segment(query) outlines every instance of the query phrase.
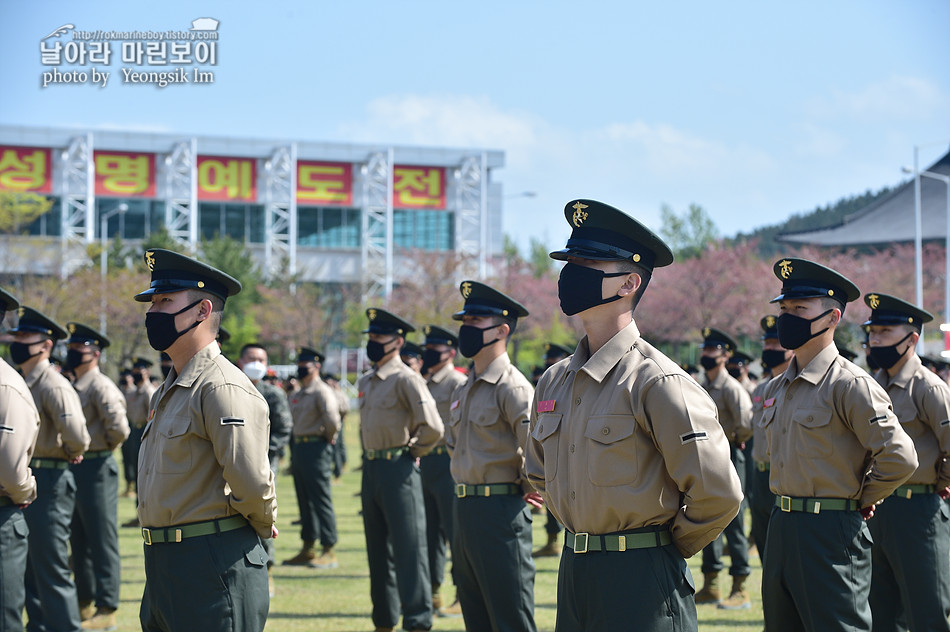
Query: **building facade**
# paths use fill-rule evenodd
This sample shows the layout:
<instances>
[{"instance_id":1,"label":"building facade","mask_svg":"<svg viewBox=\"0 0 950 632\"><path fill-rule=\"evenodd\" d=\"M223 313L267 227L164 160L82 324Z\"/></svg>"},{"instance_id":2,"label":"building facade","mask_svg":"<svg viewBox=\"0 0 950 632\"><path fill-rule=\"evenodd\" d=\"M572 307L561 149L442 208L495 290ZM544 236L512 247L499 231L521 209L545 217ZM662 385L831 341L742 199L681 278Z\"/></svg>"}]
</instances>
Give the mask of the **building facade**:
<instances>
[{"instance_id":1,"label":"building facade","mask_svg":"<svg viewBox=\"0 0 950 632\"><path fill-rule=\"evenodd\" d=\"M304 281L322 283L362 283L364 296L386 296L400 279L400 256L408 251L456 252L464 258L467 276L486 278L491 257L502 252L501 184L491 181L494 170L504 166L504 152L475 149L411 147L192 136L169 134L0 126L0 192L33 193L53 197L53 209L5 239L29 244L29 255L0 258L0 274L38 273L66 275L87 260L86 246L103 238L142 242L162 226L185 246L194 249L200 240L226 235L244 244L258 260L265 274L289 273Z\"/></svg>"}]
</instances>

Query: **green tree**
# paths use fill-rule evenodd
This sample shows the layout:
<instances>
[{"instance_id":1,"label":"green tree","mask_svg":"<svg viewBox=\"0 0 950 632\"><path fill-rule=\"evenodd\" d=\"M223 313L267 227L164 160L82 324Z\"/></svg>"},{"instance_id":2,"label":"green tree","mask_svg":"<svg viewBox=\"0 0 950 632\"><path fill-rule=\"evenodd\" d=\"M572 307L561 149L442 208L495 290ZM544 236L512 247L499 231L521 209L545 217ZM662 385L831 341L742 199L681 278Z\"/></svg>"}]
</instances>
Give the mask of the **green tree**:
<instances>
[{"instance_id":1,"label":"green tree","mask_svg":"<svg viewBox=\"0 0 950 632\"><path fill-rule=\"evenodd\" d=\"M678 259L687 259L699 257L706 246L719 238L718 230L711 218L701 206L691 203L682 216L678 214L667 204L661 205L661 212L662 226L660 230L660 235L667 243Z\"/></svg>"},{"instance_id":2,"label":"green tree","mask_svg":"<svg viewBox=\"0 0 950 632\"><path fill-rule=\"evenodd\" d=\"M53 204L53 200L44 196L31 193L0 192L0 233L17 234L24 228L51 209Z\"/></svg>"},{"instance_id":3,"label":"green tree","mask_svg":"<svg viewBox=\"0 0 950 632\"><path fill-rule=\"evenodd\" d=\"M530 262L534 279L540 279L547 275L551 269L553 260L549 256L550 249L542 242L538 239L532 237L530 243Z\"/></svg>"}]
</instances>

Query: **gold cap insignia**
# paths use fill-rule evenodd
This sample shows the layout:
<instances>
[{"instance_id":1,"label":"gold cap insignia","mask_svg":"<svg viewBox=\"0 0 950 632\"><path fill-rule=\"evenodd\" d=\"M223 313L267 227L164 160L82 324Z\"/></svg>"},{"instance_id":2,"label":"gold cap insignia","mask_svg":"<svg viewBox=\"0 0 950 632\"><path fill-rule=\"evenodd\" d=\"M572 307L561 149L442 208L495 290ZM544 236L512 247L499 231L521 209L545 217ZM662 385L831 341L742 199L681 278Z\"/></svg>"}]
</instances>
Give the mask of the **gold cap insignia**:
<instances>
[{"instance_id":1,"label":"gold cap insignia","mask_svg":"<svg viewBox=\"0 0 950 632\"><path fill-rule=\"evenodd\" d=\"M880 299L879 295L875 294L870 294L868 297L868 302L871 309L877 309L880 304Z\"/></svg>"},{"instance_id":2,"label":"gold cap insignia","mask_svg":"<svg viewBox=\"0 0 950 632\"><path fill-rule=\"evenodd\" d=\"M69 333L73 334L76 330L76 325L73 323L69 323L67 326Z\"/></svg>"},{"instance_id":3,"label":"gold cap insignia","mask_svg":"<svg viewBox=\"0 0 950 632\"><path fill-rule=\"evenodd\" d=\"M766 317L766 325L768 328L772 328L776 326L776 317L774 316L770 315Z\"/></svg>"},{"instance_id":4,"label":"gold cap insignia","mask_svg":"<svg viewBox=\"0 0 950 632\"><path fill-rule=\"evenodd\" d=\"M703 329L703 337L705 338L709 336L711 332L709 327Z\"/></svg>"},{"instance_id":5,"label":"gold cap insignia","mask_svg":"<svg viewBox=\"0 0 950 632\"><path fill-rule=\"evenodd\" d=\"M466 281L462 283L461 290L462 297L466 299L470 297L472 290L472 286L471 282Z\"/></svg>"},{"instance_id":6,"label":"gold cap insignia","mask_svg":"<svg viewBox=\"0 0 950 632\"><path fill-rule=\"evenodd\" d=\"M375 320L377 316L377 312L375 309L372 309L368 310L368 317L370 321Z\"/></svg>"},{"instance_id":7,"label":"gold cap insignia","mask_svg":"<svg viewBox=\"0 0 950 632\"><path fill-rule=\"evenodd\" d=\"M150 271L154 271L155 261L154 252L148 250L145 254L145 260L148 267Z\"/></svg>"},{"instance_id":8,"label":"gold cap insignia","mask_svg":"<svg viewBox=\"0 0 950 632\"><path fill-rule=\"evenodd\" d=\"M828 292L828 296L834 296L834 290L829 289Z\"/></svg>"},{"instance_id":9,"label":"gold cap insignia","mask_svg":"<svg viewBox=\"0 0 950 632\"><path fill-rule=\"evenodd\" d=\"M25 308L21 306L21 307L18 308L17 313L19 317L22 317L23 316L25 312Z\"/></svg>"},{"instance_id":10,"label":"gold cap insignia","mask_svg":"<svg viewBox=\"0 0 950 632\"><path fill-rule=\"evenodd\" d=\"M588 208L588 205L583 204L579 201L572 206L575 210L575 211L572 217L572 221L575 227L580 227L583 223L588 217L588 213L583 211L583 209Z\"/></svg>"},{"instance_id":11,"label":"gold cap insignia","mask_svg":"<svg viewBox=\"0 0 950 632\"><path fill-rule=\"evenodd\" d=\"M431 333L431 326L427 326L429 325L425 326L424 331L425 334L428 335Z\"/></svg>"},{"instance_id":12,"label":"gold cap insignia","mask_svg":"<svg viewBox=\"0 0 950 632\"><path fill-rule=\"evenodd\" d=\"M793 271L793 267L790 260L782 260L779 264L780 270L780 274L783 279L788 279Z\"/></svg>"}]
</instances>

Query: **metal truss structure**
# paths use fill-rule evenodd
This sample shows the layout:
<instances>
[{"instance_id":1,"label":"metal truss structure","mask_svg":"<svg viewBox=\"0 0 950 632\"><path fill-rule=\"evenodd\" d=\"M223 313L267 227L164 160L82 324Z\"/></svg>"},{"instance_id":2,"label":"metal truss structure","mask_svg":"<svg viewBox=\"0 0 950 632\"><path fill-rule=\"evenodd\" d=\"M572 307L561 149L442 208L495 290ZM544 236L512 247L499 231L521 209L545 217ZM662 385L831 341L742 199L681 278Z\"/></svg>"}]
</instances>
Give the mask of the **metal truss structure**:
<instances>
[{"instance_id":1,"label":"metal truss structure","mask_svg":"<svg viewBox=\"0 0 950 632\"><path fill-rule=\"evenodd\" d=\"M197 141L193 138L175 143L165 159L167 191L165 213L165 224L170 236L195 250L198 238L197 170Z\"/></svg>"},{"instance_id":2,"label":"metal truss structure","mask_svg":"<svg viewBox=\"0 0 950 632\"><path fill-rule=\"evenodd\" d=\"M81 136L72 137L62 155L63 184L61 222L61 250L60 273L61 278L65 278L70 271L85 260L85 246L95 241L95 199L92 133ZM73 247L77 245L83 246L80 251Z\"/></svg>"},{"instance_id":3,"label":"metal truss structure","mask_svg":"<svg viewBox=\"0 0 950 632\"><path fill-rule=\"evenodd\" d=\"M486 164L487 159L484 153L479 156L473 156L466 158L456 172L457 185L456 190L457 205L456 228L456 251L462 259L461 271L467 276L482 279L487 278L487 241L488 225L487 198L488 170Z\"/></svg>"},{"instance_id":4,"label":"metal truss structure","mask_svg":"<svg viewBox=\"0 0 950 632\"><path fill-rule=\"evenodd\" d=\"M362 167L364 178L364 204L362 216L362 290L363 301L367 304L378 298L388 299L393 288L393 148L387 150L373 153Z\"/></svg>"},{"instance_id":5,"label":"metal truss structure","mask_svg":"<svg viewBox=\"0 0 950 632\"><path fill-rule=\"evenodd\" d=\"M297 236L298 219L296 198L297 156L296 142L289 145L278 147L264 164L265 222L265 255L264 268L268 276L286 273L292 276L296 274Z\"/></svg>"}]
</instances>

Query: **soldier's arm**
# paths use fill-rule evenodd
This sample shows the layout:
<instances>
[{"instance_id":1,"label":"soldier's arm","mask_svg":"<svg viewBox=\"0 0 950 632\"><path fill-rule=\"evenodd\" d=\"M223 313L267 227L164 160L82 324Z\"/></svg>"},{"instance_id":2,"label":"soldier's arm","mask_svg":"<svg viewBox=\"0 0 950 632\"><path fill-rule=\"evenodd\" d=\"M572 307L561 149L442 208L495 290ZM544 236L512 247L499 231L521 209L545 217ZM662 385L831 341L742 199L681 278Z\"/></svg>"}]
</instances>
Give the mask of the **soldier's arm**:
<instances>
[{"instance_id":1,"label":"soldier's arm","mask_svg":"<svg viewBox=\"0 0 950 632\"><path fill-rule=\"evenodd\" d=\"M81 457L88 448L91 440L79 397L73 388L66 383L60 386L54 386L48 394L51 415L54 420L54 425L61 436L63 449L67 456L71 460Z\"/></svg>"},{"instance_id":2,"label":"soldier's arm","mask_svg":"<svg viewBox=\"0 0 950 632\"><path fill-rule=\"evenodd\" d=\"M36 440L38 429L38 416L33 402L26 400L22 394L15 389L0 384L0 488L9 496L13 503L20 505L32 502L36 497L36 483L29 466L29 455Z\"/></svg>"},{"instance_id":3,"label":"soldier's arm","mask_svg":"<svg viewBox=\"0 0 950 632\"><path fill-rule=\"evenodd\" d=\"M690 557L715 539L737 514L742 500L742 493L737 473L730 459L729 443L719 423L715 404L705 391L685 375L672 374L659 377L646 387L642 395L645 420L665 463L668 474L676 483L682 494L682 507L673 521L672 532L674 543L685 557Z\"/></svg>"},{"instance_id":4,"label":"soldier's arm","mask_svg":"<svg viewBox=\"0 0 950 632\"><path fill-rule=\"evenodd\" d=\"M749 440L753 435L752 423L753 411L753 407L751 397L748 391L740 384L738 389L736 389L736 439L737 443L743 443Z\"/></svg>"},{"instance_id":5,"label":"soldier's arm","mask_svg":"<svg viewBox=\"0 0 950 632\"><path fill-rule=\"evenodd\" d=\"M403 404L411 411L410 438L409 445L412 456L417 457L423 456L432 450L443 436L444 426L433 398L421 376L413 376L400 381L400 393Z\"/></svg>"},{"instance_id":6,"label":"soldier's arm","mask_svg":"<svg viewBox=\"0 0 950 632\"><path fill-rule=\"evenodd\" d=\"M270 425L269 449L278 452L288 444L292 434L293 423L286 394L280 389L268 389L268 394L265 398L269 408Z\"/></svg>"},{"instance_id":7,"label":"soldier's arm","mask_svg":"<svg viewBox=\"0 0 950 632\"><path fill-rule=\"evenodd\" d=\"M106 441L110 450L114 449L123 443L128 437L130 433L125 398L120 389L110 382L103 384L98 402L99 412L104 421Z\"/></svg>"},{"instance_id":8,"label":"soldier's arm","mask_svg":"<svg viewBox=\"0 0 950 632\"><path fill-rule=\"evenodd\" d=\"M918 407L923 420L931 429L937 440L941 457L940 461L936 464L937 470L936 486L938 490L946 489L950 484L950 386L942 382L938 384L928 384L922 395L922 401Z\"/></svg>"},{"instance_id":9,"label":"soldier's arm","mask_svg":"<svg viewBox=\"0 0 950 632\"><path fill-rule=\"evenodd\" d=\"M271 538L277 510L275 485L267 453L269 421L266 403L256 390L252 394L242 386L228 383L208 387L202 395L203 422L218 462L223 469L223 476L230 488L229 504L236 512L245 516L261 538Z\"/></svg>"},{"instance_id":10,"label":"soldier's arm","mask_svg":"<svg viewBox=\"0 0 950 632\"><path fill-rule=\"evenodd\" d=\"M538 417L537 411L539 394L544 383L543 376L537 388L533 394L529 410L529 431L524 443L525 449L524 471L528 483L539 493L544 494L545 490L544 465L544 454L542 445L536 436Z\"/></svg>"},{"instance_id":11,"label":"soldier's arm","mask_svg":"<svg viewBox=\"0 0 950 632\"><path fill-rule=\"evenodd\" d=\"M838 402L843 417L860 443L871 455L871 463L862 488L860 503L861 508L872 506L890 495L913 474L919 464L912 440L903 429L892 409L892 405L885 391L869 376L855 376L852 380L841 381Z\"/></svg>"},{"instance_id":12,"label":"soldier's arm","mask_svg":"<svg viewBox=\"0 0 950 632\"><path fill-rule=\"evenodd\" d=\"M324 420L324 424L326 429L325 436L328 442L334 442L338 434L342 427L340 412L337 398L330 387L321 390L326 396L319 398L319 408L318 415Z\"/></svg>"},{"instance_id":13,"label":"soldier's arm","mask_svg":"<svg viewBox=\"0 0 950 632\"><path fill-rule=\"evenodd\" d=\"M528 440L531 410L531 405L534 395L534 390L528 383L520 384L505 384L499 395L499 407L517 439L517 443L522 451L520 474L521 478L520 483L524 494L535 491L527 479L524 467L524 449Z\"/></svg>"}]
</instances>

